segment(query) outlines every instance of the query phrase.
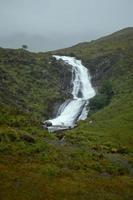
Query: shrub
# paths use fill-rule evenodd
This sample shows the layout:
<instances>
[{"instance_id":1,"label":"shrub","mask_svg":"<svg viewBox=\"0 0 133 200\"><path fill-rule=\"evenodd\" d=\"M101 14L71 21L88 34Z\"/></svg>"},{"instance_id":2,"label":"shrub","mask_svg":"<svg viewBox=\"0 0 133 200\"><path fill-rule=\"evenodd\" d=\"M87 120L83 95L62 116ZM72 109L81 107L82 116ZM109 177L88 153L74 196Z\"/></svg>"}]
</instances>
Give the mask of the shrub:
<instances>
[{"instance_id":1,"label":"shrub","mask_svg":"<svg viewBox=\"0 0 133 200\"><path fill-rule=\"evenodd\" d=\"M111 99L114 93L113 90L112 82L108 80L107 80L104 82L103 83L100 89L99 93L106 95L108 99Z\"/></svg>"},{"instance_id":2,"label":"shrub","mask_svg":"<svg viewBox=\"0 0 133 200\"><path fill-rule=\"evenodd\" d=\"M107 81L103 82L103 83L100 89L99 90L99 94L98 94L91 99L90 100L89 107L90 105L90 113L88 114L91 114L99 110L100 109L104 108L105 106L109 104L112 97L114 93L113 94L113 89L111 81Z\"/></svg>"},{"instance_id":3,"label":"shrub","mask_svg":"<svg viewBox=\"0 0 133 200\"><path fill-rule=\"evenodd\" d=\"M90 100L90 105L89 103L91 110L92 110L96 111L102 108L107 105L108 101L108 100L107 96L103 94L98 94L100 95L97 95L93 98Z\"/></svg>"}]
</instances>

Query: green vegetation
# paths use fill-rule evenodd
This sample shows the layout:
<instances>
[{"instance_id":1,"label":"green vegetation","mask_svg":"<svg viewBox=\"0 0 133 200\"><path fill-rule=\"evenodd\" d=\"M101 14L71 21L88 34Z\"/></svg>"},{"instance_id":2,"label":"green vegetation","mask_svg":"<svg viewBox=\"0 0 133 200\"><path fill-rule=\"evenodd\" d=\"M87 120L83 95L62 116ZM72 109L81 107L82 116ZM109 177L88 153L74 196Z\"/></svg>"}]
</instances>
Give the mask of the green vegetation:
<instances>
[{"instance_id":1,"label":"green vegetation","mask_svg":"<svg viewBox=\"0 0 133 200\"><path fill-rule=\"evenodd\" d=\"M55 62L51 55L43 54L35 54L21 49L17 50L4 49L0 48L0 71L1 69L0 78L0 88L1 86L0 95L0 106L1 108L0 123L3 124L7 123L10 127L11 125L16 126L25 126L25 123L30 124L38 124L41 120L45 119L52 114L53 106L54 102L63 101L64 97L61 88L62 82L61 84L62 79L60 73L61 66L56 65L55 68Z\"/></svg>"},{"instance_id":2,"label":"green vegetation","mask_svg":"<svg viewBox=\"0 0 133 200\"><path fill-rule=\"evenodd\" d=\"M110 103L111 99L113 96L113 92L112 83L109 81L105 81L102 85L99 90L99 94L97 94L91 99L90 100L89 106L90 110L89 115L91 115L96 112L100 109L104 108L106 106Z\"/></svg>"},{"instance_id":3,"label":"green vegetation","mask_svg":"<svg viewBox=\"0 0 133 200\"><path fill-rule=\"evenodd\" d=\"M128 200L133 198L133 156L133 100L133 56L133 28L127 28L104 38L88 43L82 43L70 48L52 52L35 54L21 49L19 50L0 49L0 114L0 196L2 200L45 200L79 199L100 200ZM55 61L50 55L54 53L75 56L82 59L83 63L89 68L92 78L92 82L96 89L97 94L90 102L90 113L88 119L79 123L76 128L62 133L58 133L59 137L65 135L64 139L58 140L55 134L50 134L41 128L41 121L48 118L52 113L54 103L64 100L70 94L64 94L62 83L65 79L62 79L63 74L69 77L62 64Z\"/></svg>"},{"instance_id":4,"label":"green vegetation","mask_svg":"<svg viewBox=\"0 0 133 200\"><path fill-rule=\"evenodd\" d=\"M28 46L26 45L22 45L23 50L24 49L28 49Z\"/></svg>"}]
</instances>

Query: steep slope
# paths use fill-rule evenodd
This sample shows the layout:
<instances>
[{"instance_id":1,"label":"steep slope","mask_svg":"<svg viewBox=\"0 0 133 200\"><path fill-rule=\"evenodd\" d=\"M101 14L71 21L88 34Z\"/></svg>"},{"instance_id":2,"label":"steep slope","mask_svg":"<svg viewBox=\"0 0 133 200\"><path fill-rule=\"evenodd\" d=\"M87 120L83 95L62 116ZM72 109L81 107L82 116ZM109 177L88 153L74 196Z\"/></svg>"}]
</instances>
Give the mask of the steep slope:
<instances>
[{"instance_id":1,"label":"steep slope","mask_svg":"<svg viewBox=\"0 0 133 200\"><path fill-rule=\"evenodd\" d=\"M132 133L133 127L133 107L132 103L133 93L133 28L127 28L111 35L92 42L79 44L70 48L46 53L41 53L37 54L22 50L18 50L0 49L0 57L1 62L0 67L1 71L0 94L0 103L1 109L0 120L1 124L0 131L0 196L2 200L14 200L15 198L20 200L53 199L57 200L68 199L113 200L128 200L133 198L133 193L132 189L133 185L132 179L133 173L133 137ZM68 66L61 62L56 62L52 57L53 54L73 56L81 59L84 64L90 71L92 78L92 83L96 90L97 94L95 98L90 102L91 112L87 120L79 123L76 129L57 134L60 139L65 134L62 140L58 140L55 135L50 135L41 128L40 121L49 115L51 116L54 107L58 107L58 103L69 97L71 73Z\"/></svg>"},{"instance_id":2,"label":"steep slope","mask_svg":"<svg viewBox=\"0 0 133 200\"><path fill-rule=\"evenodd\" d=\"M106 82L110 82L112 86L113 96L109 105L106 106L90 118L95 122L91 126L89 123L89 118L88 121L82 123L78 128L72 131L79 136L81 131L82 138L85 132L85 137L89 137L89 130L92 132L96 132L97 128L99 128L99 131L96 135L98 135L98 141L100 141L99 134L100 131L105 133L103 141L112 140L116 142L116 144L123 143L121 144L126 145L132 150L133 143L132 142L132 132L133 106L132 102L133 94L133 56L132 58L133 50L133 28L127 28L111 35L89 43L82 43L68 49L64 49L55 53L75 56L81 59L89 69L92 76L92 82L94 87L95 85L98 95L100 92L101 88ZM101 131L100 127L101 125L103 128ZM100 101L104 101L103 97ZM100 102L96 102L97 104Z\"/></svg>"},{"instance_id":3,"label":"steep slope","mask_svg":"<svg viewBox=\"0 0 133 200\"><path fill-rule=\"evenodd\" d=\"M0 122L2 124L8 124L12 126L17 126L21 125L22 120L22 126L26 124L30 125L32 121L40 126L40 122L53 114L54 104L61 102L69 95L68 89L69 87L68 83L71 75L64 65L58 64L55 59L50 56L46 54L36 54L20 49L21 50L2 49L1 47L0 52L0 105L1 109ZM24 118L26 119L24 123Z\"/></svg>"}]
</instances>

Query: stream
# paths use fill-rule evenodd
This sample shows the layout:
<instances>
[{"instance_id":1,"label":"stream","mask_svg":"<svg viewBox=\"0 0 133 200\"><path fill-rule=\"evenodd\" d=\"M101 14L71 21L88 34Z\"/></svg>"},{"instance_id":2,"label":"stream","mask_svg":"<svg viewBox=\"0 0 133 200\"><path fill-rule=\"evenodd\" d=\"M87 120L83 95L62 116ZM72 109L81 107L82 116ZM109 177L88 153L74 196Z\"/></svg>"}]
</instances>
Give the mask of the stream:
<instances>
[{"instance_id":1,"label":"stream","mask_svg":"<svg viewBox=\"0 0 133 200\"><path fill-rule=\"evenodd\" d=\"M91 78L87 68L82 64L81 60L77 60L77 59L73 57L63 56L59 56L55 55L52 57L55 57L57 61L58 60L62 60L67 64L68 64L72 67L71 72L72 70L72 78L71 82L72 88L71 95L72 93L72 99L66 100L58 109L56 117L52 119L50 119L44 122L44 127L48 129L49 132L54 132L59 130L63 130L73 128L76 126L76 122L80 120L85 120L89 111L88 109L89 99L91 99L94 95L95 97L95 91L91 83Z\"/></svg>"}]
</instances>

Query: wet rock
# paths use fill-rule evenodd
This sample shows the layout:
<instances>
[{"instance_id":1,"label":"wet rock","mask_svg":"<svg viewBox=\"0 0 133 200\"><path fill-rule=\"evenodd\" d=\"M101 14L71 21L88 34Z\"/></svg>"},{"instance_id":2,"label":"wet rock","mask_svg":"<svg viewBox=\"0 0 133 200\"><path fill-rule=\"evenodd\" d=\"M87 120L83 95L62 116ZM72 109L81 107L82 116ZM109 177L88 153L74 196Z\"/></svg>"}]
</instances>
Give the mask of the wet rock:
<instances>
[{"instance_id":1,"label":"wet rock","mask_svg":"<svg viewBox=\"0 0 133 200\"><path fill-rule=\"evenodd\" d=\"M52 124L50 121L46 121L44 124L44 126L48 127L53 125Z\"/></svg>"}]
</instances>

